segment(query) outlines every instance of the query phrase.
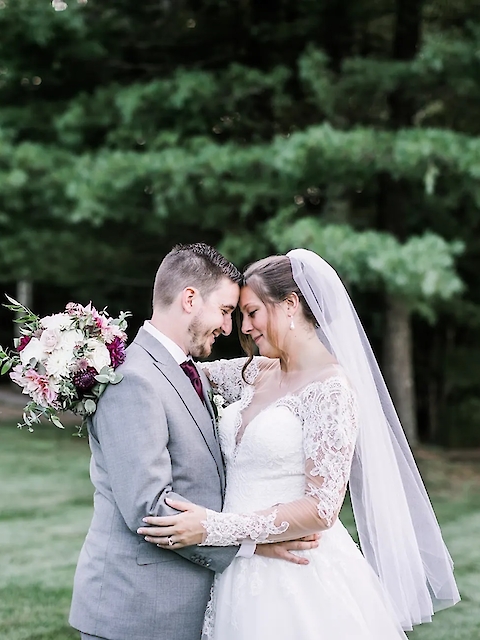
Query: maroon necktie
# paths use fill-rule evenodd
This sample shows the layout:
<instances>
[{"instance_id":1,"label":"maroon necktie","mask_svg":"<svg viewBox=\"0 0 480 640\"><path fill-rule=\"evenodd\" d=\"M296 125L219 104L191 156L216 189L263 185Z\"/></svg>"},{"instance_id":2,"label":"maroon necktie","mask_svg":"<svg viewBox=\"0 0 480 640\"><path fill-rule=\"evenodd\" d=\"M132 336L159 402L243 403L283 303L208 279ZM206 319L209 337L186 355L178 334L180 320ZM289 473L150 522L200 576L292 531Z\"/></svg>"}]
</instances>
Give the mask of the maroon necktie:
<instances>
[{"instance_id":1,"label":"maroon necktie","mask_svg":"<svg viewBox=\"0 0 480 640\"><path fill-rule=\"evenodd\" d=\"M183 370L190 380L194 388L202 402L204 402L203 389L202 383L198 372L194 364L190 359L180 364L180 366Z\"/></svg>"}]
</instances>

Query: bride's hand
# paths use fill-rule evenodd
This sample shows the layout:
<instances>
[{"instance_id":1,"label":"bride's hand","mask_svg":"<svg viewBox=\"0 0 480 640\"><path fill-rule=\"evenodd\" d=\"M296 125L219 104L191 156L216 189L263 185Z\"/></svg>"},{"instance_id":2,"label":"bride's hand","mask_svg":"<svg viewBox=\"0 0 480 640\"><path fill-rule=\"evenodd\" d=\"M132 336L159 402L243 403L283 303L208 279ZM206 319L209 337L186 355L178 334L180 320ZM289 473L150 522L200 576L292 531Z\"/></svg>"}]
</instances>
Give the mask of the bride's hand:
<instances>
[{"instance_id":1,"label":"bride's hand","mask_svg":"<svg viewBox=\"0 0 480 640\"><path fill-rule=\"evenodd\" d=\"M143 521L150 526L137 529L137 533L145 536L145 540L165 549L176 549L202 543L206 534L202 521L206 521L206 509L195 504L184 502L171 500L167 498L165 501L168 505L177 510L183 512L177 515L162 517L155 517L151 516L143 518Z\"/></svg>"}]
</instances>

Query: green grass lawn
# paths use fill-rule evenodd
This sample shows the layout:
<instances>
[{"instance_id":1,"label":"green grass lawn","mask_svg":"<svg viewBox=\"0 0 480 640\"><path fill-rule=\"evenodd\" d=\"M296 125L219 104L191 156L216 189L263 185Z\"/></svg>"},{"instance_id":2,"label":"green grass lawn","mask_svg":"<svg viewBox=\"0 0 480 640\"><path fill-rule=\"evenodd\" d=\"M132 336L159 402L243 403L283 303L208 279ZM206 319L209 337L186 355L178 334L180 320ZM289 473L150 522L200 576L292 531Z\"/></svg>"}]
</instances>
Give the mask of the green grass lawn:
<instances>
[{"instance_id":1,"label":"green grass lawn","mask_svg":"<svg viewBox=\"0 0 480 640\"><path fill-rule=\"evenodd\" d=\"M19 431L12 425L2 424L0 431L0 640L72 640L79 635L69 627L67 621L75 563L91 518L92 490L88 474L89 452L86 440L73 437L50 426L37 428L35 432ZM480 640L480 470L471 465L449 462L441 453L425 452L420 459L421 468L428 485L448 545L456 565L456 572L463 601L455 607L437 614L432 624L424 625L409 634L411 640ZM341 519L351 525L351 514L346 508Z\"/></svg>"},{"instance_id":2,"label":"green grass lawn","mask_svg":"<svg viewBox=\"0 0 480 640\"><path fill-rule=\"evenodd\" d=\"M68 640L78 638L79 634L69 627L67 620L75 565L91 517L92 505L92 488L88 474L89 452L87 441L50 427L38 428L33 434L25 430L20 431L13 426L0 425L0 640Z\"/></svg>"}]
</instances>

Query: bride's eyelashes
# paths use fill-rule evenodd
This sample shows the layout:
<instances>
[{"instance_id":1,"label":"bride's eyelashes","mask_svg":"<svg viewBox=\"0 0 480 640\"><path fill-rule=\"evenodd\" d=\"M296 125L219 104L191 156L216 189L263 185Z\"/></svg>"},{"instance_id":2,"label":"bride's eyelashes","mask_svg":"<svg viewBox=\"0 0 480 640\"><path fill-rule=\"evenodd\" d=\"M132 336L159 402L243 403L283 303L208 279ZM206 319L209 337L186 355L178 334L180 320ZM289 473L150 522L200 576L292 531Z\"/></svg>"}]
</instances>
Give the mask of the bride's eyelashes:
<instances>
[{"instance_id":1,"label":"bride's eyelashes","mask_svg":"<svg viewBox=\"0 0 480 640\"><path fill-rule=\"evenodd\" d=\"M255 309L255 310L248 312L240 312L242 313L242 317L244 317L246 316L250 318L253 318L258 310L259 309Z\"/></svg>"}]
</instances>

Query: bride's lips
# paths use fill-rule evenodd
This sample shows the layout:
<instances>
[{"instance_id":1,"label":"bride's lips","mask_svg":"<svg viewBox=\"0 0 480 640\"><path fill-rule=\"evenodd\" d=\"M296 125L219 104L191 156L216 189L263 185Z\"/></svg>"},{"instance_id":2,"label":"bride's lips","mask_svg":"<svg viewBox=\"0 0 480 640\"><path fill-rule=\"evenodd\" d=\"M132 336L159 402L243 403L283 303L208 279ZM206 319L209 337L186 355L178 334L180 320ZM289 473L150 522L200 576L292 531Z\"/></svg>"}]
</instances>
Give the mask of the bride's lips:
<instances>
[{"instance_id":1,"label":"bride's lips","mask_svg":"<svg viewBox=\"0 0 480 640\"><path fill-rule=\"evenodd\" d=\"M255 337L253 337L254 342L255 342L257 345L258 341L264 336L261 334Z\"/></svg>"}]
</instances>

